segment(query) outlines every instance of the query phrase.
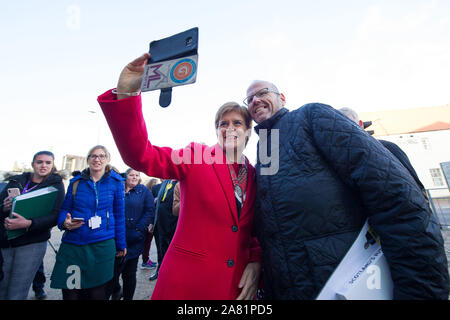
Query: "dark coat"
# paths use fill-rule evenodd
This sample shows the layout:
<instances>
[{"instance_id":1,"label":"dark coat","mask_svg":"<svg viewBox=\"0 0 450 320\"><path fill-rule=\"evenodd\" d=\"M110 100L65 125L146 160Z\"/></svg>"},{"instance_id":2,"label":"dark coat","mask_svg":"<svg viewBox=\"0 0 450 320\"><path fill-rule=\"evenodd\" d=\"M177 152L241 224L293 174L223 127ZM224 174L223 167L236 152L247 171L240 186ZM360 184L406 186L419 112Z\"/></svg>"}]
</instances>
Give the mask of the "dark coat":
<instances>
[{"instance_id":1,"label":"dark coat","mask_svg":"<svg viewBox=\"0 0 450 320\"><path fill-rule=\"evenodd\" d=\"M126 232L127 252L126 259L131 259L139 257L142 253L144 248L145 237L149 224L153 222L155 209L153 196L150 190L145 186L141 184L138 185L125 194L125 220Z\"/></svg>"},{"instance_id":2,"label":"dark coat","mask_svg":"<svg viewBox=\"0 0 450 320\"><path fill-rule=\"evenodd\" d=\"M158 256L158 262L160 265L166 252L174 235L177 225L178 217L173 215L172 209L173 205L174 191L176 184L179 182L173 179L172 186L168 191L163 201L164 194L164 189L161 195L161 200L156 217L157 221L155 226L155 230L154 234L157 242ZM166 182L161 183L152 187L152 192L155 199L158 199L158 194L163 184L166 185Z\"/></svg>"},{"instance_id":3,"label":"dark coat","mask_svg":"<svg viewBox=\"0 0 450 320\"><path fill-rule=\"evenodd\" d=\"M263 275L265 299L315 299L329 277L354 241L366 219L380 237L382 248L390 267L394 285L394 299L447 299L449 291L449 278L442 236L437 222L414 180L402 164L379 142L371 137L355 123L330 106L316 103L306 105L290 113L284 108L255 128L259 135L257 173L257 206L255 210L255 229L263 251ZM270 151L272 142L274 149L272 162L268 163L267 158L259 153L266 142ZM279 153L278 170L266 174L262 171L270 166L277 167L274 158ZM279 133L279 143L270 140ZM266 132L268 139L262 140Z\"/></svg>"},{"instance_id":4,"label":"dark coat","mask_svg":"<svg viewBox=\"0 0 450 320\"><path fill-rule=\"evenodd\" d=\"M58 189L58 194L52 211L47 215L30 219L32 223L27 232L24 234L14 239L7 240L6 233L4 226L4 220L11 212L3 212L3 201L8 196L7 192L8 188L19 188L21 192L31 177L31 172L26 172L22 174L11 177L10 176L8 185L4 188L0 194L0 248L15 247L46 241L50 238L51 234L50 232L52 227L56 225L59 212L64 199L64 187L61 176L57 174L51 174L32 191L47 187L52 186Z\"/></svg>"},{"instance_id":5,"label":"dark coat","mask_svg":"<svg viewBox=\"0 0 450 320\"><path fill-rule=\"evenodd\" d=\"M421 190L425 190L425 189L416 172L409 160L408 156L406 154L399 146L394 143L390 141L382 140L377 140L394 155L402 164L409 172Z\"/></svg>"}]
</instances>

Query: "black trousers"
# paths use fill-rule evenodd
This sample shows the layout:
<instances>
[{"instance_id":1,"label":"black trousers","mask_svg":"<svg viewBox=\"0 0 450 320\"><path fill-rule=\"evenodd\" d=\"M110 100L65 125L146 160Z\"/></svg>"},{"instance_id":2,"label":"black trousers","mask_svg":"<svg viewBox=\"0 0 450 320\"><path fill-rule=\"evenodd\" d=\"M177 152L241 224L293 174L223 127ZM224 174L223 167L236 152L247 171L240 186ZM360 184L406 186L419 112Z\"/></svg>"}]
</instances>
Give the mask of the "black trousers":
<instances>
[{"instance_id":1,"label":"black trousers","mask_svg":"<svg viewBox=\"0 0 450 320\"><path fill-rule=\"evenodd\" d=\"M112 294L120 291L121 287L119 281L120 276L122 276L123 288L123 300L132 300L133 298L136 287L136 278L137 266L139 257L137 257L132 259L126 260L123 258L116 258L114 268L114 276L112 280L106 285L106 299L109 299Z\"/></svg>"},{"instance_id":2,"label":"black trousers","mask_svg":"<svg viewBox=\"0 0 450 320\"><path fill-rule=\"evenodd\" d=\"M36 292L43 290L46 279L44 271L44 265L42 262L38 270L35 275L32 286L33 291Z\"/></svg>"},{"instance_id":3,"label":"black trousers","mask_svg":"<svg viewBox=\"0 0 450 320\"><path fill-rule=\"evenodd\" d=\"M63 300L105 300L105 284L99 286L87 289L62 289Z\"/></svg>"}]
</instances>

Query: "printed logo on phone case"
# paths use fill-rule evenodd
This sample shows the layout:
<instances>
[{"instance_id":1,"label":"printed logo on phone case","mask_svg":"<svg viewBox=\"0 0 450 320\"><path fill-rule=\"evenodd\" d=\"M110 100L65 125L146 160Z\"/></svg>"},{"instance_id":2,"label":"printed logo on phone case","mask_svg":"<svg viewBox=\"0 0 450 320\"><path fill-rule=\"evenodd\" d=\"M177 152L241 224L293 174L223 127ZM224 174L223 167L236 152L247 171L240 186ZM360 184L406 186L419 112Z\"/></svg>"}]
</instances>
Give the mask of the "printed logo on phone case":
<instances>
[{"instance_id":1,"label":"printed logo on phone case","mask_svg":"<svg viewBox=\"0 0 450 320\"><path fill-rule=\"evenodd\" d=\"M198 55L194 55L188 57L180 58L146 65L145 68L141 85L141 91L148 91L179 86L194 83L196 80Z\"/></svg>"},{"instance_id":2,"label":"printed logo on phone case","mask_svg":"<svg viewBox=\"0 0 450 320\"><path fill-rule=\"evenodd\" d=\"M191 59L186 58L188 59L185 59L181 60L174 65L170 73L171 80L177 83L183 83L187 81L195 74L196 70L196 66L195 62Z\"/></svg>"}]
</instances>

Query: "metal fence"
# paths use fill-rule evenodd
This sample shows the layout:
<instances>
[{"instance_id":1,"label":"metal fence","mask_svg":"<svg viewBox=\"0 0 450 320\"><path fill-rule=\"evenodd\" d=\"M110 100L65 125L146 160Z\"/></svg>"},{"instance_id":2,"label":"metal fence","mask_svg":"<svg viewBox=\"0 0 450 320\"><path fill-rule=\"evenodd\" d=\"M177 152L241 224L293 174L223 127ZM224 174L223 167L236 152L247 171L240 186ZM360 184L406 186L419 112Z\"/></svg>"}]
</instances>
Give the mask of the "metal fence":
<instances>
[{"instance_id":1,"label":"metal fence","mask_svg":"<svg viewBox=\"0 0 450 320\"><path fill-rule=\"evenodd\" d=\"M428 198L430 199L430 206L433 212L436 216L440 224L441 228L450 228L450 190L447 188L437 188L433 189L427 189Z\"/></svg>"}]
</instances>

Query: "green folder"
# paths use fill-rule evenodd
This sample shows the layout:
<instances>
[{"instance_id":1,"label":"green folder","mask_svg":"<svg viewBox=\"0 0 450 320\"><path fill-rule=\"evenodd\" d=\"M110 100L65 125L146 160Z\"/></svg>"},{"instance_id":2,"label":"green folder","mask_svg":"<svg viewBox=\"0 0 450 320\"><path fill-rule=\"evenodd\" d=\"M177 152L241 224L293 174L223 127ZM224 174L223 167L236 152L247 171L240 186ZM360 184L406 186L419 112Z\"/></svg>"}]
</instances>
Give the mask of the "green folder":
<instances>
[{"instance_id":1,"label":"green folder","mask_svg":"<svg viewBox=\"0 0 450 320\"><path fill-rule=\"evenodd\" d=\"M58 191L55 187L47 187L23 194L18 196L14 198L11 211L20 215L27 219L31 219L37 217L48 215L52 212L56 199ZM24 229L17 229L15 230L7 230L7 236L8 240L10 240L19 237L27 231ZM13 218L11 214L9 218Z\"/></svg>"}]
</instances>

